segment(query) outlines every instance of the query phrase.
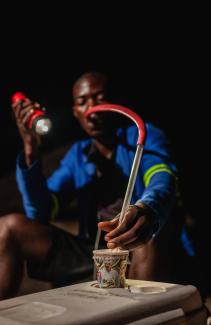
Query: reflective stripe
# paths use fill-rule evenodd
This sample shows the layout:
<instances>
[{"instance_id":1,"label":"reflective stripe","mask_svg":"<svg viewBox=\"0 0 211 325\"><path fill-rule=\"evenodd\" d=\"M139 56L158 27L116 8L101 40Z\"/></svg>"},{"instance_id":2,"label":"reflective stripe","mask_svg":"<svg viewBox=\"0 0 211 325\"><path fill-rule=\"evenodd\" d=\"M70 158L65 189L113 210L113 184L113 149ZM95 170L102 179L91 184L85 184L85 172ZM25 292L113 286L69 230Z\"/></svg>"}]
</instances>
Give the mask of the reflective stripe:
<instances>
[{"instance_id":1,"label":"reflective stripe","mask_svg":"<svg viewBox=\"0 0 211 325\"><path fill-rule=\"evenodd\" d=\"M59 205L58 198L55 196L57 195L51 194L53 201L53 206L51 214L51 219L52 221L55 220L56 217L58 213L59 209Z\"/></svg>"},{"instance_id":2,"label":"reflective stripe","mask_svg":"<svg viewBox=\"0 0 211 325\"><path fill-rule=\"evenodd\" d=\"M153 175L154 176L156 173L161 172L166 172L172 175L174 175L174 174L171 169L170 169L168 165L164 164L159 164L155 165L148 169L144 175L144 179L143 177L145 187L147 187L148 186L150 181Z\"/></svg>"}]
</instances>

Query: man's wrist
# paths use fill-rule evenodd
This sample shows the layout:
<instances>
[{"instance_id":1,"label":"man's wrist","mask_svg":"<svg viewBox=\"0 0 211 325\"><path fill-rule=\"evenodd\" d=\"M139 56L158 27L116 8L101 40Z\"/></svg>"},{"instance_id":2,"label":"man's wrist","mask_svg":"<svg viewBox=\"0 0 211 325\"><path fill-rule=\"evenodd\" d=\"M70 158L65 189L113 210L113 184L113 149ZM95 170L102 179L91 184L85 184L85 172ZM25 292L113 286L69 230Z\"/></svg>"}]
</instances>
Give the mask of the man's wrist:
<instances>
[{"instance_id":1,"label":"man's wrist","mask_svg":"<svg viewBox=\"0 0 211 325\"><path fill-rule=\"evenodd\" d=\"M25 162L27 167L30 168L33 164L39 157L38 149L36 148L37 149L32 149L32 147L27 145L25 145L24 148Z\"/></svg>"},{"instance_id":2,"label":"man's wrist","mask_svg":"<svg viewBox=\"0 0 211 325\"><path fill-rule=\"evenodd\" d=\"M140 216L143 215L146 217L146 222L151 230L150 231L152 237L154 233L155 234L156 234L159 228L159 221L158 217L150 207L146 205L142 202L139 201L135 203L134 206L136 206L138 210L138 215L140 212Z\"/></svg>"}]
</instances>

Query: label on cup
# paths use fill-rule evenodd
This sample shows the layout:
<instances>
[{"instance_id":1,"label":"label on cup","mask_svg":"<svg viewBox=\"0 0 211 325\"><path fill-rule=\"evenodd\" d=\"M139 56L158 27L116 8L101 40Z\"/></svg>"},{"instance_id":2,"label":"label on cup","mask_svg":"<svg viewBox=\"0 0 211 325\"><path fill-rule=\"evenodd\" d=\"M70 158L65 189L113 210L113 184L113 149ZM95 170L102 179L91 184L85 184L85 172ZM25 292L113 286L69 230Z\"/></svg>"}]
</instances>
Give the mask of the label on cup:
<instances>
[{"instance_id":1,"label":"label on cup","mask_svg":"<svg viewBox=\"0 0 211 325\"><path fill-rule=\"evenodd\" d=\"M113 250L105 249L103 250L97 250L93 251L94 256L93 257L96 266L97 272L97 280L100 288L120 288L125 287L125 275L127 267L128 261L129 251L125 250Z\"/></svg>"}]
</instances>

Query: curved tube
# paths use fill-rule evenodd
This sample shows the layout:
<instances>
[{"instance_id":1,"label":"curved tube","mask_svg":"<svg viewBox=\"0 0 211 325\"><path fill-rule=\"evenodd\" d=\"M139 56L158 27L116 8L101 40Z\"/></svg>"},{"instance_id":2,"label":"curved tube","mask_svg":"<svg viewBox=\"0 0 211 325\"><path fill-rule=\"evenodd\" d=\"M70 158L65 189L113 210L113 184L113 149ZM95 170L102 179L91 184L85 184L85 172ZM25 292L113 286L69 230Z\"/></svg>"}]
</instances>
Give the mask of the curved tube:
<instances>
[{"instance_id":1,"label":"curved tube","mask_svg":"<svg viewBox=\"0 0 211 325\"><path fill-rule=\"evenodd\" d=\"M124 115L133 120L135 123L138 129L138 134L139 132L137 143L137 148L132 167L129 179L125 196L123 203L122 208L119 219L119 224L120 224L124 221L124 217L131 200L134 187L142 155L143 151L143 147L145 139L146 134L145 130L145 126L143 120L136 113L129 109L125 107L119 105L111 104L104 104L100 105L97 105L89 109L85 114L87 118L90 114L99 112L104 111L113 111Z\"/></svg>"},{"instance_id":2,"label":"curved tube","mask_svg":"<svg viewBox=\"0 0 211 325\"><path fill-rule=\"evenodd\" d=\"M127 108L120 105L112 104L100 104L102 105L97 105L89 109L85 114L86 117L93 113L95 113L103 111L113 111L124 115L133 120L133 121L136 125L137 126L139 135L138 136L137 145L139 144L143 145L144 143L146 134L145 127L144 123L140 116L131 110Z\"/></svg>"}]
</instances>

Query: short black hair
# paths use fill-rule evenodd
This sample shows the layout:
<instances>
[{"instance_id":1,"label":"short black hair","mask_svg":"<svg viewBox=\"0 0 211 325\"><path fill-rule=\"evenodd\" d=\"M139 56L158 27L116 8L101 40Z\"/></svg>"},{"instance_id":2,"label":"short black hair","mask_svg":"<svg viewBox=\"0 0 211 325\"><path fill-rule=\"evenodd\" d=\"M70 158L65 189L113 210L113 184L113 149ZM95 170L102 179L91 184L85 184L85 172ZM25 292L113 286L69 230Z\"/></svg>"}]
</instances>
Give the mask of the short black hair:
<instances>
[{"instance_id":1,"label":"short black hair","mask_svg":"<svg viewBox=\"0 0 211 325\"><path fill-rule=\"evenodd\" d=\"M73 87L74 87L79 83L85 79L90 78L98 80L104 83L106 87L107 83L107 76L103 73L101 72L91 71L89 72L83 73L75 82Z\"/></svg>"}]
</instances>

